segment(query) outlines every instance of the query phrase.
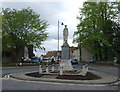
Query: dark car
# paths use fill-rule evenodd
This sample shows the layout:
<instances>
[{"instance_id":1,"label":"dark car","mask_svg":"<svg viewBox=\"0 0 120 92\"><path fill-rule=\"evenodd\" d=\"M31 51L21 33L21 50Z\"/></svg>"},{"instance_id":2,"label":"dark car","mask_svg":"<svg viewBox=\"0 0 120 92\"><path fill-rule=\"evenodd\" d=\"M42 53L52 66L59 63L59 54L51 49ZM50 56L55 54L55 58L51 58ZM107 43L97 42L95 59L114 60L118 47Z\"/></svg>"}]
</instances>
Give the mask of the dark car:
<instances>
[{"instance_id":1,"label":"dark car","mask_svg":"<svg viewBox=\"0 0 120 92\"><path fill-rule=\"evenodd\" d=\"M72 59L71 62L73 64L78 64L78 60L76 59Z\"/></svg>"}]
</instances>

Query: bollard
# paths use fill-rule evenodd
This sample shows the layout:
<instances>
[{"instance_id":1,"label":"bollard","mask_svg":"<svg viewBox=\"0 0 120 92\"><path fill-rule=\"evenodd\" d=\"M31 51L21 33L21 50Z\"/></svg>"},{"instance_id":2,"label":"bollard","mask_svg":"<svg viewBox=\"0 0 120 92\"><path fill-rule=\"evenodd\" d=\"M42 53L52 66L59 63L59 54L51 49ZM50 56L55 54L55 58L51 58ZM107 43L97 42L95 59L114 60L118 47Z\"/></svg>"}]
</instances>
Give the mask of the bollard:
<instances>
[{"instance_id":1,"label":"bollard","mask_svg":"<svg viewBox=\"0 0 120 92\"><path fill-rule=\"evenodd\" d=\"M43 66L39 65L39 74L42 74L42 67Z\"/></svg>"},{"instance_id":2,"label":"bollard","mask_svg":"<svg viewBox=\"0 0 120 92\"><path fill-rule=\"evenodd\" d=\"M63 67L60 67L60 75L63 75Z\"/></svg>"},{"instance_id":3,"label":"bollard","mask_svg":"<svg viewBox=\"0 0 120 92\"><path fill-rule=\"evenodd\" d=\"M87 64L83 66L82 71L82 76L86 76L86 75L88 71L88 65Z\"/></svg>"},{"instance_id":4,"label":"bollard","mask_svg":"<svg viewBox=\"0 0 120 92\"><path fill-rule=\"evenodd\" d=\"M88 71L88 65L86 68L86 74Z\"/></svg>"},{"instance_id":5,"label":"bollard","mask_svg":"<svg viewBox=\"0 0 120 92\"><path fill-rule=\"evenodd\" d=\"M46 65L46 72L48 73L49 72L48 65Z\"/></svg>"},{"instance_id":6,"label":"bollard","mask_svg":"<svg viewBox=\"0 0 120 92\"><path fill-rule=\"evenodd\" d=\"M85 73L85 66L83 66L82 71L82 76L83 76L87 75Z\"/></svg>"},{"instance_id":7,"label":"bollard","mask_svg":"<svg viewBox=\"0 0 120 92\"><path fill-rule=\"evenodd\" d=\"M58 65L57 65L57 69L58 71L60 66Z\"/></svg>"},{"instance_id":8,"label":"bollard","mask_svg":"<svg viewBox=\"0 0 120 92\"><path fill-rule=\"evenodd\" d=\"M88 71L88 64L86 64L85 67L85 73L89 72Z\"/></svg>"},{"instance_id":9,"label":"bollard","mask_svg":"<svg viewBox=\"0 0 120 92\"><path fill-rule=\"evenodd\" d=\"M54 64L52 64L52 72L54 72Z\"/></svg>"}]
</instances>

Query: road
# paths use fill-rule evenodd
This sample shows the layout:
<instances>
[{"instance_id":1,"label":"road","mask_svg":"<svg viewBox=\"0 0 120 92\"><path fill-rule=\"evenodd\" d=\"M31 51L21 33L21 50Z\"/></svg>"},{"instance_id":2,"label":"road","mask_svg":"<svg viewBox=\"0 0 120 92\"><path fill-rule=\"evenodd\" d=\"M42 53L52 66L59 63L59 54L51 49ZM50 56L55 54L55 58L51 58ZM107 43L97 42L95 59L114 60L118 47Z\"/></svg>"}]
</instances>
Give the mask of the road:
<instances>
[{"instance_id":1,"label":"road","mask_svg":"<svg viewBox=\"0 0 120 92\"><path fill-rule=\"evenodd\" d=\"M82 85L74 84L70 84L56 83L51 83L37 82L23 81L17 80L13 80L9 79L7 80L3 80L3 85L2 83L3 87L3 90L116 90L119 88L116 86L111 86L97 85L86 85L80 84Z\"/></svg>"},{"instance_id":2,"label":"road","mask_svg":"<svg viewBox=\"0 0 120 92\"><path fill-rule=\"evenodd\" d=\"M117 67L105 66L97 66L99 65L95 66L97 65L92 65L88 66L90 71L91 70L107 73L105 74L107 74L117 77L118 77L118 68ZM38 66L31 66L33 67L27 66L29 67L18 67L6 68L2 68L2 76L6 75L4 74L8 74L22 72L37 71L39 69ZM81 64L77 65L73 65L73 68L77 69L81 69L84 64ZM45 70L45 67L42 68Z\"/></svg>"},{"instance_id":3,"label":"road","mask_svg":"<svg viewBox=\"0 0 120 92\"><path fill-rule=\"evenodd\" d=\"M106 85L108 86L104 85L92 85L88 84L90 85L80 84L71 84L55 83L51 83L39 82L35 82L18 80L9 78L3 78L2 81L2 89L5 90L27 90L25 89L30 90L118 90L118 86L116 85L110 86ZM4 75L14 73L25 72L36 71L38 70L38 66L33 66L35 67L19 67L3 68L2 70L3 74L2 72L2 76L6 76ZM118 69L116 67L100 66L90 65L89 68L91 70L93 70L106 73L112 75L116 77L118 76ZM78 64L80 65L73 65L74 68L78 69L82 68L82 64Z\"/></svg>"}]
</instances>

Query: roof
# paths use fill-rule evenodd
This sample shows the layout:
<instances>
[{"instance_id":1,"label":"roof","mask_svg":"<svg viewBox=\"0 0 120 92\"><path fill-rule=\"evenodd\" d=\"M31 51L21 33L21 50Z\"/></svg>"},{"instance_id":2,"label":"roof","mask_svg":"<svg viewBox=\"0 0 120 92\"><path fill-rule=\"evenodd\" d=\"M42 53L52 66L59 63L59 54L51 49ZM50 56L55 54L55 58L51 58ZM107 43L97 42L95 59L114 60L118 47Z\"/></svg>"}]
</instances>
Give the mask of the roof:
<instances>
[{"instance_id":1,"label":"roof","mask_svg":"<svg viewBox=\"0 0 120 92\"><path fill-rule=\"evenodd\" d=\"M47 51L49 52L45 55L49 57L55 56L56 58L57 54L58 51ZM59 51L59 52L61 56L61 51Z\"/></svg>"},{"instance_id":2,"label":"roof","mask_svg":"<svg viewBox=\"0 0 120 92\"><path fill-rule=\"evenodd\" d=\"M70 47L71 49L71 51L73 51L77 49L79 49L79 45L78 47Z\"/></svg>"}]
</instances>

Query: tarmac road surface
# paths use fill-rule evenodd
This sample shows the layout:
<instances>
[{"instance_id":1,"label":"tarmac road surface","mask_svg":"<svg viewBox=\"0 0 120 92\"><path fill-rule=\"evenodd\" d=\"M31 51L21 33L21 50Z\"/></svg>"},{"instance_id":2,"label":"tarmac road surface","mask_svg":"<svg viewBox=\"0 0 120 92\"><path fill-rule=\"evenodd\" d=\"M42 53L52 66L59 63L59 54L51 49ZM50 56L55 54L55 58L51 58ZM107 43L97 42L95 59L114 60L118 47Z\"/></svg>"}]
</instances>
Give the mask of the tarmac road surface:
<instances>
[{"instance_id":1,"label":"tarmac road surface","mask_svg":"<svg viewBox=\"0 0 120 92\"><path fill-rule=\"evenodd\" d=\"M61 83L43 82L26 81L9 78L6 78L4 76L7 74L15 73L24 72L36 71L38 70L38 66L29 67L29 66L27 67L19 67L3 68L2 71L2 77L4 77L4 78L1 78L0 80L2 80L2 90L118 90L118 85L102 85L104 84L98 85L94 85L88 84L90 85L82 84L71 84ZM110 67L96 66L92 65L94 66L89 66L89 69L92 70L104 72L111 75L116 76L118 76L118 69L115 67ZM73 65L74 68L78 68L76 69L82 68L82 64L78 64L80 65Z\"/></svg>"}]
</instances>

